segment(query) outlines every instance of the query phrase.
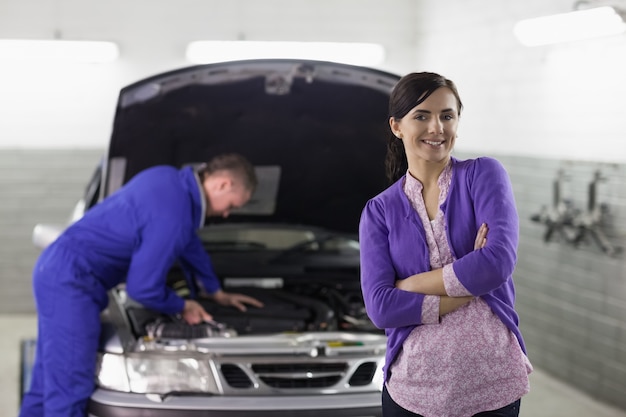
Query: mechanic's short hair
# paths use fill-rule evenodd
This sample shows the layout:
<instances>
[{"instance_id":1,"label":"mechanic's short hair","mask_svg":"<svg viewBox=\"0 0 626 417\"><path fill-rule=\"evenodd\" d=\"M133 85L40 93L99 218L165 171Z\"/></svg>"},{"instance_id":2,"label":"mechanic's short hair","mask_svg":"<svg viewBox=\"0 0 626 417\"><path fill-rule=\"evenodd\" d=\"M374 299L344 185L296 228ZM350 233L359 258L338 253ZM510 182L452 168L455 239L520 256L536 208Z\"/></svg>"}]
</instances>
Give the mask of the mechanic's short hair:
<instances>
[{"instance_id":1,"label":"mechanic's short hair","mask_svg":"<svg viewBox=\"0 0 626 417\"><path fill-rule=\"evenodd\" d=\"M253 166L248 159L241 155L236 153L225 153L214 157L206 163L201 164L197 169L199 177L203 180L207 177L219 171L227 171L240 180L246 189L252 192L255 190L258 184L258 180Z\"/></svg>"}]
</instances>

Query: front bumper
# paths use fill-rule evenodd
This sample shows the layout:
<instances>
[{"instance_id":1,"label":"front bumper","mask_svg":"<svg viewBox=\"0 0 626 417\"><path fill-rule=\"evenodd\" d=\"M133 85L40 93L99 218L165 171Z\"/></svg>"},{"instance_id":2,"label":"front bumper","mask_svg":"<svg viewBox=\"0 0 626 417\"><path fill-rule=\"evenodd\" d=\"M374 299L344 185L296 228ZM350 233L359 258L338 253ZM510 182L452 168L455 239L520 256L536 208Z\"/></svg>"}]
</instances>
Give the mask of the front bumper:
<instances>
[{"instance_id":1,"label":"front bumper","mask_svg":"<svg viewBox=\"0 0 626 417\"><path fill-rule=\"evenodd\" d=\"M91 397L88 416L93 417L168 417L175 415L179 417L238 417L242 416L267 417L309 417L318 416L323 413L324 417L382 417L381 392L350 394L332 394L304 396L231 396L227 397L187 396L172 396L160 399L140 394L131 394L97 389Z\"/></svg>"}]
</instances>

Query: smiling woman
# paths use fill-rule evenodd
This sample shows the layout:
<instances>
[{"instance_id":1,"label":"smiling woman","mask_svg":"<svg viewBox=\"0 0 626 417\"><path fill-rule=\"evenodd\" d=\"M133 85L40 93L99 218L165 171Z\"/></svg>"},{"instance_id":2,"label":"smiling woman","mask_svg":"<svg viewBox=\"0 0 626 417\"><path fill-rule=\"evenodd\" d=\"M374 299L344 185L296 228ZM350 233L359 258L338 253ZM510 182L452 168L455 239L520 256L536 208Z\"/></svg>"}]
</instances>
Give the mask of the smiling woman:
<instances>
[{"instance_id":1,"label":"smiling woman","mask_svg":"<svg viewBox=\"0 0 626 417\"><path fill-rule=\"evenodd\" d=\"M456 86L453 82L435 73L423 72L407 74L395 86L389 101L389 124L387 164L389 179L396 182L367 202L361 216L359 231L362 291L369 318L388 335L382 399L384 416L518 416L521 397L529 391L528 375L533 368L527 358L514 307L515 292L512 275L516 260L518 233L518 220L511 185L506 172L499 162L491 158L459 160L451 156L462 106Z\"/></svg>"}]
</instances>

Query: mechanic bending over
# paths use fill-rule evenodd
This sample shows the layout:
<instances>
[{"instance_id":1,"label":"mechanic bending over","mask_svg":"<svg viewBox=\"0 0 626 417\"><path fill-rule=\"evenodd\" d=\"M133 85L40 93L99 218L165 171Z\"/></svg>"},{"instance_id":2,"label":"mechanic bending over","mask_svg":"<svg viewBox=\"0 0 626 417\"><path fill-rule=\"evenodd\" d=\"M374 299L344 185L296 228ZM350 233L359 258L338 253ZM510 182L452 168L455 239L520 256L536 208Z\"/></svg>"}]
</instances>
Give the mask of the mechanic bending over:
<instances>
[{"instance_id":1,"label":"mechanic bending over","mask_svg":"<svg viewBox=\"0 0 626 417\"><path fill-rule=\"evenodd\" d=\"M34 268L33 285L38 315L38 337L31 386L23 399L20 417L85 417L88 400L94 389L94 378L100 329L100 313L108 304L107 291L126 280L126 291L131 298L148 308L167 314L181 314L190 325L213 319L198 302L181 298L166 283L167 273L176 260L194 272L204 290L218 303L244 310L247 304L262 308L262 303L246 295L224 292L213 269L210 258L196 233L208 216L228 216L231 210L242 206L248 202L257 184L254 167L239 154L225 154L216 157L195 171L190 167L179 169L169 166L156 166L139 173L116 192L86 212L82 218L67 228L62 235L41 254Z\"/></svg>"}]
</instances>

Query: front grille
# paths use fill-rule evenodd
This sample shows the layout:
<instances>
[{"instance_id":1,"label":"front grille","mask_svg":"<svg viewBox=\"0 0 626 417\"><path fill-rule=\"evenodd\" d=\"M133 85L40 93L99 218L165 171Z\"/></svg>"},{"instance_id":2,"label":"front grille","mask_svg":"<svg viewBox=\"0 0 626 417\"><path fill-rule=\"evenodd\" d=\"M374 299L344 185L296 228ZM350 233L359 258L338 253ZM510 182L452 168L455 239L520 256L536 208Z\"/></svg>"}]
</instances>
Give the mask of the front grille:
<instances>
[{"instance_id":1,"label":"front grille","mask_svg":"<svg viewBox=\"0 0 626 417\"><path fill-rule=\"evenodd\" d=\"M297 379L299 378L287 378L261 377L260 379L267 385L274 388L288 389L311 388L321 388L330 387L337 383L341 378L340 374L339 376L333 376L316 378L316 377Z\"/></svg>"},{"instance_id":2,"label":"front grille","mask_svg":"<svg viewBox=\"0 0 626 417\"><path fill-rule=\"evenodd\" d=\"M347 367L346 363L285 363L263 364L256 364L251 367L253 371L263 383L274 388L292 389L303 388L323 388L332 386L338 382L345 374Z\"/></svg>"},{"instance_id":3,"label":"front grille","mask_svg":"<svg viewBox=\"0 0 626 417\"><path fill-rule=\"evenodd\" d=\"M234 388L249 388L253 386L253 383L248 376L239 366L232 364L221 364L221 371L228 385Z\"/></svg>"},{"instance_id":4,"label":"front grille","mask_svg":"<svg viewBox=\"0 0 626 417\"><path fill-rule=\"evenodd\" d=\"M375 362L368 362L361 364L352 376L349 381L349 386L365 386L371 383L375 373L377 366Z\"/></svg>"}]
</instances>

